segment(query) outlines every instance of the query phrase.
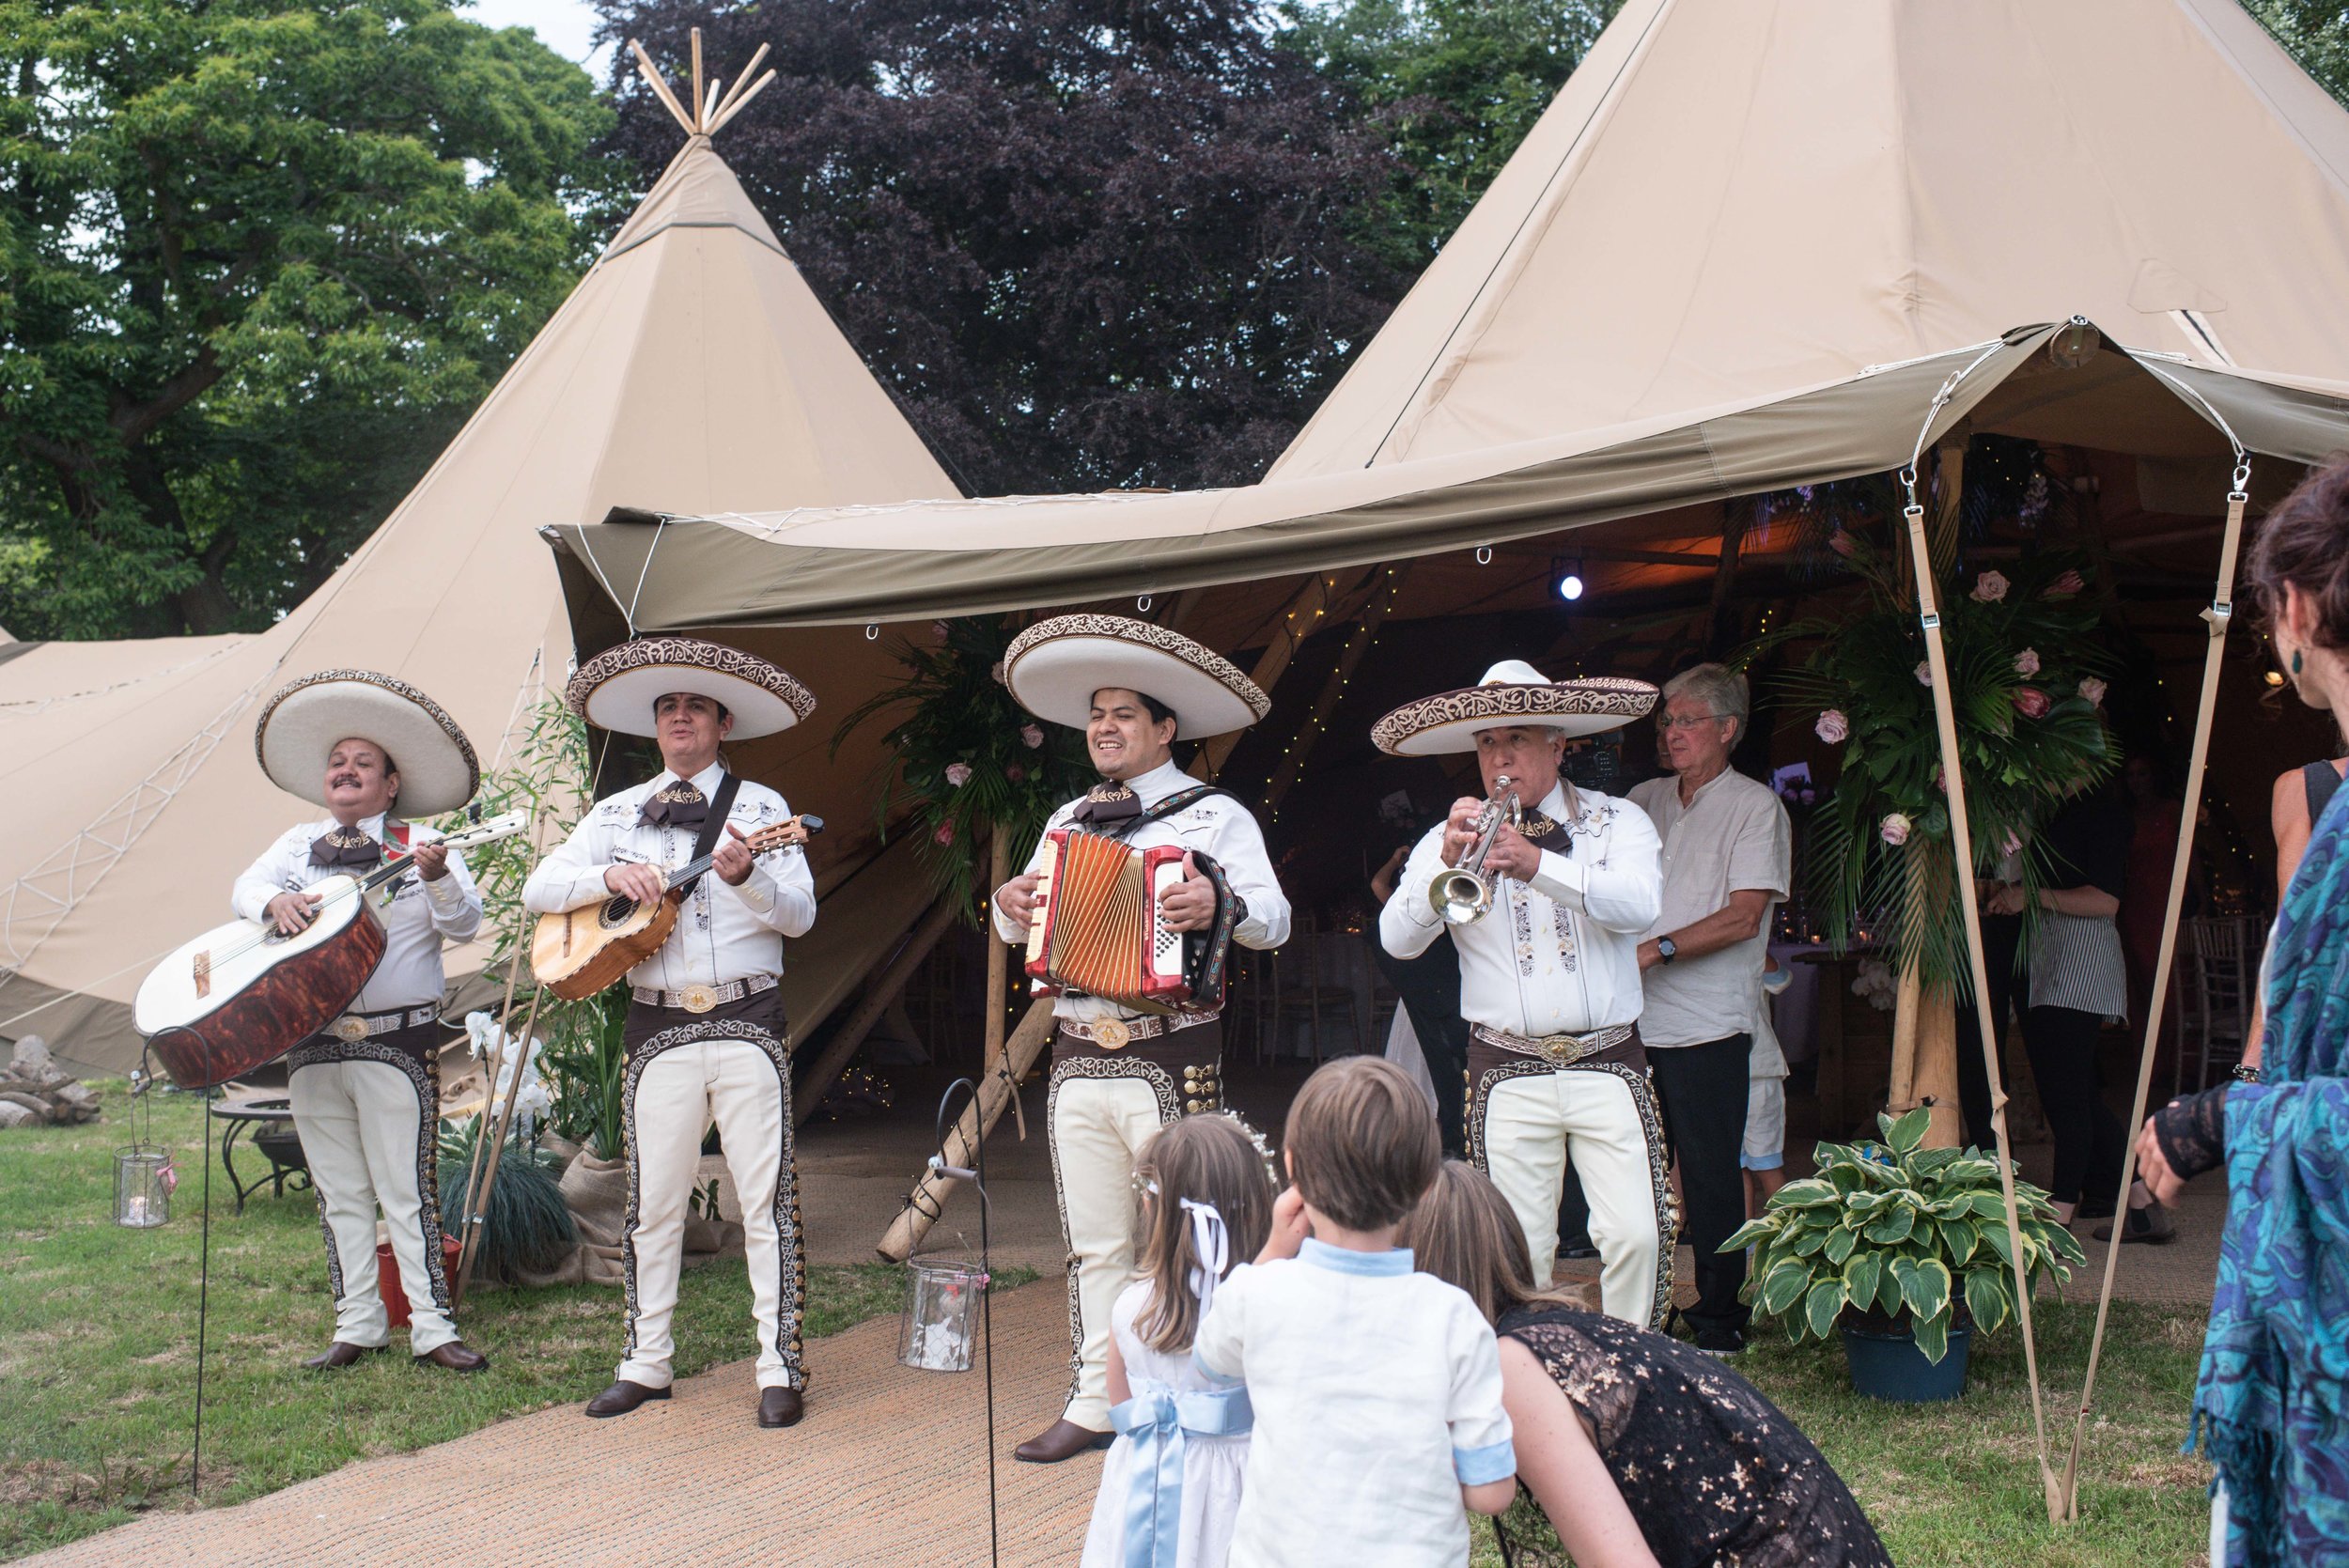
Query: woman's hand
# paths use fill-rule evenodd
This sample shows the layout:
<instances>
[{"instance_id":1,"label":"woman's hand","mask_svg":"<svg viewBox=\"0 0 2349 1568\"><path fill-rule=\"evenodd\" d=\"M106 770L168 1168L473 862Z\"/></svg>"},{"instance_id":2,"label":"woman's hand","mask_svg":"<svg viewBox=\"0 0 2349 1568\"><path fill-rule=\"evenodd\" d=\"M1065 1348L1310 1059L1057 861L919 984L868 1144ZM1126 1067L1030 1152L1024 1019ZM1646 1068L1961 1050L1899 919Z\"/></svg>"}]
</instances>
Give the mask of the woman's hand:
<instances>
[{"instance_id":1,"label":"woman's hand","mask_svg":"<svg viewBox=\"0 0 2349 1568\"><path fill-rule=\"evenodd\" d=\"M2155 1130L2154 1119L2149 1117L2137 1139L2138 1173L2155 1201L2166 1206L2171 1205L2186 1185L2170 1165Z\"/></svg>"}]
</instances>

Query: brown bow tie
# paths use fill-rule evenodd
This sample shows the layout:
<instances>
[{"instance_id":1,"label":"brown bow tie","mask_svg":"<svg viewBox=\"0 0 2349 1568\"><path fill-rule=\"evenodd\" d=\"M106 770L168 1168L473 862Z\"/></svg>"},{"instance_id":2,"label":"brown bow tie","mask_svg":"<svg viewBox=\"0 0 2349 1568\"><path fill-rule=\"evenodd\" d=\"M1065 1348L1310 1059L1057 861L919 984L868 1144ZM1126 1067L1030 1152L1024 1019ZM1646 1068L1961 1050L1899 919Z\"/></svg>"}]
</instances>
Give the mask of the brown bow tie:
<instances>
[{"instance_id":1,"label":"brown bow tie","mask_svg":"<svg viewBox=\"0 0 2349 1568\"><path fill-rule=\"evenodd\" d=\"M708 812L708 800L695 785L680 780L658 791L642 806L641 820L646 823L685 829L697 829L704 825Z\"/></svg>"},{"instance_id":2,"label":"brown bow tie","mask_svg":"<svg viewBox=\"0 0 2349 1568\"><path fill-rule=\"evenodd\" d=\"M1114 826L1141 815L1143 808L1137 793L1129 786L1121 783L1097 784L1077 805L1072 815L1074 822L1101 826Z\"/></svg>"},{"instance_id":3,"label":"brown bow tie","mask_svg":"<svg viewBox=\"0 0 2349 1568\"><path fill-rule=\"evenodd\" d=\"M337 827L314 841L310 852L310 863L319 866L349 867L366 869L375 867L382 857L382 845L359 830Z\"/></svg>"},{"instance_id":4,"label":"brown bow tie","mask_svg":"<svg viewBox=\"0 0 2349 1568\"><path fill-rule=\"evenodd\" d=\"M1569 857L1573 854L1572 838L1565 826L1538 812L1526 814L1518 826L1519 834L1539 849L1554 851Z\"/></svg>"}]
</instances>

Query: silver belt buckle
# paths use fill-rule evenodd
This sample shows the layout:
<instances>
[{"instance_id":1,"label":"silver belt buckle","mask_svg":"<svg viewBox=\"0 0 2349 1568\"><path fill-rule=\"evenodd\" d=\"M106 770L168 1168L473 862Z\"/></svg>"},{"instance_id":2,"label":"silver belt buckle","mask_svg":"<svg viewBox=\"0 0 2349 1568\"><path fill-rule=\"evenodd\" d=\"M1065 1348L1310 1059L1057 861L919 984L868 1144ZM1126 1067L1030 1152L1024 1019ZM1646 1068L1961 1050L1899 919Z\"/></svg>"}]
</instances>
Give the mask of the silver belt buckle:
<instances>
[{"instance_id":1,"label":"silver belt buckle","mask_svg":"<svg viewBox=\"0 0 2349 1568\"><path fill-rule=\"evenodd\" d=\"M367 1039L371 1033L366 1020L355 1015L344 1015L334 1021L327 1031L345 1043L356 1043Z\"/></svg>"},{"instance_id":2,"label":"silver belt buckle","mask_svg":"<svg viewBox=\"0 0 2349 1568\"><path fill-rule=\"evenodd\" d=\"M695 1015L708 1013L718 1005L718 996L715 987L703 985L695 985L685 987L678 993L680 1003L685 1010Z\"/></svg>"},{"instance_id":3,"label":"silver belt buckle","mask_svg":"<svg viewBox=\"0 0 2349 1568\"><path fill-rule=\"evenodd\" d=\"M1094 1043L1104 1049L1112 1051L1124 1048L1134 1038L1134 1032L1125 1022L1112 1018L1104 1018L1091 1026Z\"/></svg>"}]
</instances>

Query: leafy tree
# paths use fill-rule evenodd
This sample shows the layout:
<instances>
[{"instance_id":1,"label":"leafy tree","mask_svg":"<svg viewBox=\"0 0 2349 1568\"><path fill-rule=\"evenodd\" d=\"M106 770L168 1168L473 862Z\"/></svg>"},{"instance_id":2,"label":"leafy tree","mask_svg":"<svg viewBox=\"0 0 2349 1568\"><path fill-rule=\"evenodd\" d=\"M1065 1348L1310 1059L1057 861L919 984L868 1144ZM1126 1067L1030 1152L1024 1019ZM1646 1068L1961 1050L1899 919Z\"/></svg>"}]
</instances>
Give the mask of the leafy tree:
<instances>
[{"instance_id":1,"label":"leafy tree","mask_svg":"<svg viewBox=\"0 0 2349 1568\"><path fill-rule=\"evenodd\" d=\"M457 17L443 0L0 0L0 66L8 75L0 153L0 620L22 637L213 632L265 625L324 579L408 488L564 295L583 260L586 233L568 210L595 169L587 152L610 123L585 75L519 30L494 32Z\"/></svg>"},{"instance_id":2,"label":"leafy tree","mask_svg":"<svg viewBox=\"0 0 2349 1568\"><path fill-rule=\"evenodd\" d=\"M941 458L974 493L1250 480L1276 455L1407 282L1352 236L1351 214L1387 181L1382 155L1305 59L1276 47L1252 0L780 0L712 11L689 0L605 0L606 37L640 39L674 75L685 62L689 26L706 27L705 59L739 70L763 41L784 75L720 133L720 148L786 241L816 292ZM624 52L614 67L622 121L614 142L648 175L675 152L679 132L639 83Z\"/></svg>"},{"instance_id":3,"label":"leafy tree","mask_svg":"<svg viewBox=\"0 0 2349 1568\"><path fill-rule=\"evenodd\" d=\"M2246 8L2310 74L2339 101L2349 107L2349 7L2337 0L2246 0Z\"/></svg>"},{"instance_id":4,"label":"leafy tree","mask_svg":"<svg viewBox=\"0 0 2349 1568\"><path fill-rule=\"evenodd\" d=\"M1394 265L1416 272L1441 247L1523 139L1621 4L1615 0L1286 0L1283 41L1347 92L1390 148L1397 174L1387 189L1357 214L1358 230Z\"/></svg>"}]
</instances>

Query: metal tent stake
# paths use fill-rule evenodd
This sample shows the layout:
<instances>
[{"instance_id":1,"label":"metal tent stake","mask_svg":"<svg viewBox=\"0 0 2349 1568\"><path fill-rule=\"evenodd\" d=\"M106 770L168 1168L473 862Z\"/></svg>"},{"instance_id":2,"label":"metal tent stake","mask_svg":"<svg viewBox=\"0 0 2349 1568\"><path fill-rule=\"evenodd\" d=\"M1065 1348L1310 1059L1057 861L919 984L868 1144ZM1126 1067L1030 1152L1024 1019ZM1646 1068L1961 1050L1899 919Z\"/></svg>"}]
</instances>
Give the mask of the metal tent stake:
<instances>
[{"instance_id":1,"label":"metal tent stake","mask_svg":"<svg viewBox=\"0 0 2349 1568\"><path fill-rule=\"evenodd\" d=\"M978 1099L978 1086L967 1077L955 1079L942 1094L935 1128L941 1153L927 1159L928 1169L950 1179L972 1182L978 1193L981 1206L981 1307L987 1422L986 1447L989 1502L990 1564L1000 1564L1000 1534L997 1472L995 1403L992 1359L991 1296L992 1279L989 1231L990 1203L986 1186L984 1136L972 1141L971 1169L947 1165L943 1153L955 1119L952 1113L957 1091L965 1091L972 1105Z\"/></svg>"}]
</instances>

